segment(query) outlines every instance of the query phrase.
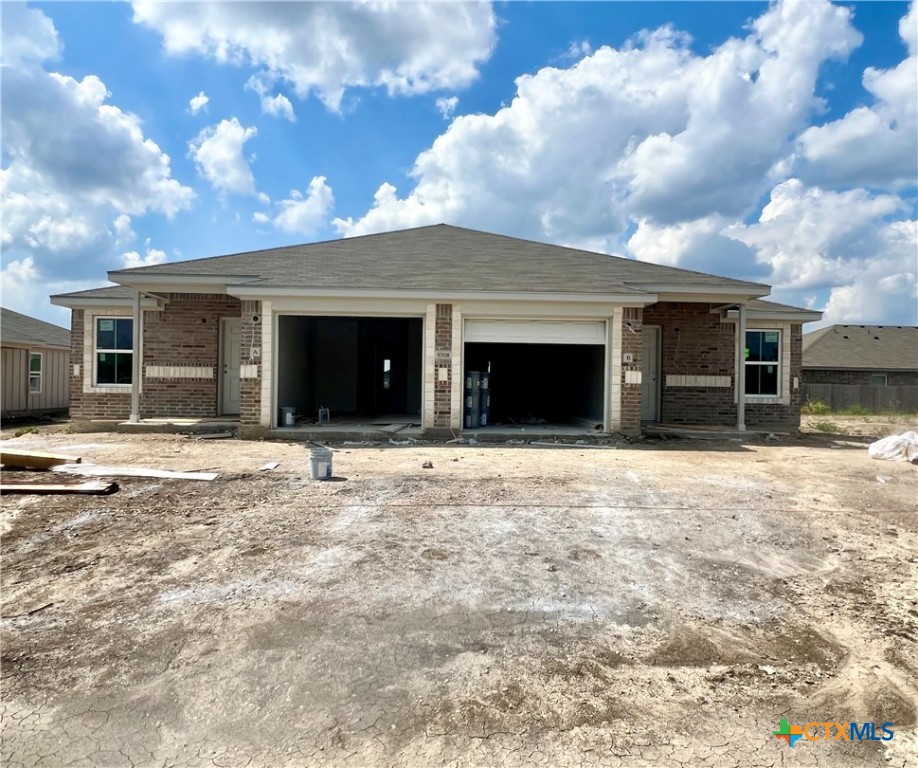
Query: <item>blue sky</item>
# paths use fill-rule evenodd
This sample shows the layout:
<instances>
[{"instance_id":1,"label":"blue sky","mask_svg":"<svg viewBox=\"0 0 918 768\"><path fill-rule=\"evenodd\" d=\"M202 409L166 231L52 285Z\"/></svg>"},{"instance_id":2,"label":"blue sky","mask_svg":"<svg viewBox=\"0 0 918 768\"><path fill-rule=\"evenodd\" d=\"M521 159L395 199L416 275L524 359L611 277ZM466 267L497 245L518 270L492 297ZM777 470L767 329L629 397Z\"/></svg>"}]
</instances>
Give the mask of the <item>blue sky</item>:
<instances>
[{"instance_id":1,"label":"blue sky","mask_svg":"<svg viewBox=\"0 0 918 768\"><path fill-rule=\"evenodd\" d=\"M47 294L104 285L106 270L422 225L441 221L770 283L777 300L826 310L826 322L918 324L916 190L918 179L918 12L904 1L837 4L816 0L796 3L630 3L364 4L2 3L3 305L66 325L66 311L49 305Z\"/></svg>"}]
</instances>

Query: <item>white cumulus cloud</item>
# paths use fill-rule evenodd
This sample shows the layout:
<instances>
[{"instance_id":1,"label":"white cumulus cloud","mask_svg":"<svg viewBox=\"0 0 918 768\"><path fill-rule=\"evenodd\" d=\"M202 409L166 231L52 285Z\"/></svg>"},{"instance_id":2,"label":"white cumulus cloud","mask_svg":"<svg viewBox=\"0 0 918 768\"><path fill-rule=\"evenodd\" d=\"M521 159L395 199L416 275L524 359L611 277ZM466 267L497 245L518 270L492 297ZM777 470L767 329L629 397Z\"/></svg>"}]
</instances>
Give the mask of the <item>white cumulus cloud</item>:
<instances>
[{"instance_id":1,"label":"white cumulus cloud","mask_svg":"<svg viewBox=\"0 0 918 768\"><path fill-rule=\"evenodd\" d=\"M279 93L270 96L271 85L266 82L264 77L251 76L246 84L246 88L255 92L259 95L262 112L277 117L282 117L292 122L296 121L293 105L285 95Z\"/></svg>"},{"instance_id":2,"label":"white cumulus cloud","mask_svg":"<svg viewBox=\"0 0 918 768\"><path fill-rule=\"evenodd\" d=\"M479 64L488 59L496 40L496 20L490 3L402 3L398 2L270 3L245 2L223 3L182 3L134 2L134 20L161 33L167 54L180 55L195 53L221 62L254 66L265 82L285 80L302 99L314 92L330 109L338 110L346 89L357 87L383 87L391 94L417 94L439 89L455 89L467 86L477 77Z\"/></svg>"},{"instance_id":3,"label":"white cumulus cloud","mask_svg":"<svg viewBox=\"0 0 918 768\"><path fill-rule=\"evenodd\" d=\"M197 95L191 98L189 102L189 112L194 115L202 111L206 112L209 101L209 97L201 90Z\"/></svg>"},{"instance_id":4,"label":"white cumulus cloud","mask_svg":"<svg viewBox=\"0 0 918 768\"><path fill-rule=\"evenodd\" d=\"M495 114L462 115L417 158L411 173L415 187L402 197L389 182L379 186L372 208L361 217L336 220L340 231L347 235L446 221L595 247L616 248L631 219L668 224L714 215L744 216L779 179L774 170L794 148L790 137L806 128L821 104L814 94L820 65L829 58L846 55L862 38L851 25L851 10L824 2L775 4L753 23L744 39L730 39L704 57L691 52L686 36L668 27L644 33L620 49L603 47L567 68L548 67L518 78L515 99Z\"/></svg>"},{"instance_id":5,"label":"white cumulus cloud","mask_svg":"<svg viewBox=\"0 0 918 768\"><path fill-rule=\"evenodd\" d=\"M167 255L164 251L151 247L151 238L147 238L144 243L145 248L145 252L142 256L138 251L130 251L122 254L123 264L124 268L129 268L155 265L164 263L167 259Z\"/></svg>"},{"instance_id":6,"label":"white cumulus cloud","mask_svg":"<svg viewBox=\"0 0 918 768\"><path fill-rule=\"evenodd\" d=\"M907 211L908 207L897 195L872 193L864 189L833 191L806 186L796 178L775 187L757 222L749 225L737 223L726 228L722 233L743 243L754 250L758 261L770 267L770 281L778 291L810 292L828 288L829 297L825 319L834 322L882 322L905 318L918 325L918 223L912 220L890 218Z\"/></svg>"},{"instance_id":7,"label":"white cumulus cloud","mask_svg":"<svg viewBox=\"0 0 918 768\"><path fill-rule=\"evenodd\" d=\"M280 201L281 211L273 220L274 226L285 232L302 235L313 235L325 222L334 205L333 191L327 184L324 175L313 178L308 186L305 195L297 190L292 190L289 198Z\"/></svg>"},{"instance_id":8,"label":"white cumulus cloud","mask_svg":"<svg viewBox=\"0 0 918 768\"><path fill-rule=\"evenodd\" d=\"M132 219L159 212L170 218L191 206L195 192L172 177L170 157L145 133L140 118L112 103L104 81L92 73L79 79L50 70L50 65L61 49L53 23L41 10L11 2L3 7L3 83L0 105L3 168L0 172L0 202L3 212L4 297L27 303L44 294L43 305L47 306L47 292L88 287L78 278L98 275L117 258L117 251L133 239ZM64 282L55 276L69 274L75 279ZM24 287L31 279L35 281L30 290Z\"/></svg>"},{"instance_id":9,"label":"white cumulus cloud","mask_svg":"<svg viewBox=\"0 0 918 768\"><path fill-rule=\"evenodd\" d=\"M248 160L244 154L244 144L257 134L257 128L242 126L236 117L222 120L219 124L205 128L189 144L189 155L194 161L199 171L218 191L239 194L255 194L255 180Z\"/></svg>"},{"instance_id":10,"label":"white cumulus cloud","mask_svg":"<svg viewBox=\"0 0 918 768\"><path fill-rule=\"evenodd\" d=\"M807 129L799 138L796 173L806 181L823 185L865 185L893 188L914 186L918 177L918 42L918 3L913 2L908 13L901 21L899 27L900 34L908 49L908 55L897 66L887 70L867 68L863 76L863 85L873 98L873 105L857 107L840 119Z\"/></svg>"},{"instance_id":11,"label":"white cumulus cloud","mask_svg":"<svg viewBox=\"0 0 918 768\"><path fill-rule=\"evenodd\" d=\"M452 96L450 97L443 97L436 99L435 106L443 118L449 121L455 111L459 100L457 96Z\"/></svg>"}]
</instances>

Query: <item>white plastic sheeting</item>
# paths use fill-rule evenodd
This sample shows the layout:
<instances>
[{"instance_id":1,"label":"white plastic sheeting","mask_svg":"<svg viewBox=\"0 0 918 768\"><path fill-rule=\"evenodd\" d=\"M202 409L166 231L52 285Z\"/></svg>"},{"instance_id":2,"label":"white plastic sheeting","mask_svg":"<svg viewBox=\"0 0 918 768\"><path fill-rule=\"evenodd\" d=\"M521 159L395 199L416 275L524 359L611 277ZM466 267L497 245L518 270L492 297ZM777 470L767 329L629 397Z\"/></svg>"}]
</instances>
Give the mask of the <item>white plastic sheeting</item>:
<instances>
[{"instance_id":1,"label":"white plastic sheeting","mask_svg":"<svg viewBox=\"0 0 918 768\"><path fill-rule=\"evenodd\" d=\"M910 431L897 435L893 435L879 440L871 444L868 449L869 457L881 460L918 462L918 433Z\"/></svg>"}]
</instances>

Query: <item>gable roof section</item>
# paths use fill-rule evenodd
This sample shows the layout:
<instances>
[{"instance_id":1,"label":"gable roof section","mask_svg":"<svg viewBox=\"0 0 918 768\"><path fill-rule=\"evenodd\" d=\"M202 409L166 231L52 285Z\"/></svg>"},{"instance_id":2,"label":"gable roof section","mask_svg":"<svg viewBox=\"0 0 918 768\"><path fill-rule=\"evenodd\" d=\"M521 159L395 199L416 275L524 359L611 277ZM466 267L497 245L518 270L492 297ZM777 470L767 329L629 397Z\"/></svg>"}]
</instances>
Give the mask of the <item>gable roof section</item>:
<instances>
[{"instance_id":1,"label":"gable roof section","mask_svg":"<svg viewBox=\"0 0 918 768\"><path fill-rule=\"evenodd\" d=\"M108 275L115 282L140 284L156 277L187 280L225 278L228 284L252 287L313 289L520 292L595 294L653 292L659 285L677 289L681 286L760 296L769 293L769 286L613 256L440 224L386 233L114 271Z\"/></svg>"},{"instance_id":2,"label":"gable roof section","mask_svg":"<svg viewBox=\"0 0 918 768\"><path fill-rule=\"evenodd\" d=\"M0 338L4 342L23 345L70 348L70 330L5 308L0 308Z\"/></svg>"},{"instance_id":3,"label":"gable roof section","mask_svg":"<svg viewBox=\"0 0 918 768\"><path fill-rule=\"evenodd\" d=\"M813 369L851 369L884 371L891 370L918 370L918 327L904 326L881 326L834 325L803 335L803 367Z\"/></svg>"}]
</instances>

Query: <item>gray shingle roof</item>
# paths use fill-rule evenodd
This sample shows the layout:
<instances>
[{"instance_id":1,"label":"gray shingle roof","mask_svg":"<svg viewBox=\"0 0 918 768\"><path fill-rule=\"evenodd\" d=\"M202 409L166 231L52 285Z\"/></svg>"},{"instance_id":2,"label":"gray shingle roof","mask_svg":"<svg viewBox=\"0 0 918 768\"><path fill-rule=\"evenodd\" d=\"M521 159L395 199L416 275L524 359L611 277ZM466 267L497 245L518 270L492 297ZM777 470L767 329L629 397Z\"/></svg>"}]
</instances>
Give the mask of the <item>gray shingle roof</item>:
<instances>
[{"instance_id":1,"label":"gray shingle roof","mask_svg":"<svg viewBox=\"0 0 918 768\"><path fill-rule=\"evenodd\" d=\"M803 335L803 367L813 369L860 369L884 371L891 370L918 370L918 327L904 326L881 326L834 325Z\"/></svg>"},{"instance_id":2,"label":"gray shingle roof","mask_svg":"<svg viewBox=\"0 0 918 768\"><path fill-rule=\"evenodd\" d=\"M129 287L117 285L84 290L80 291L54 295L52 298L62 297L73 298L124 299L134 299L135 291Z\"/></svg>"},{"instance_id":3,"label":"gray shingle roof","mask_svg":"<svg viewBox=\"0 0 918 768\"><path fill-rule=\"evenodd\" d=\"M257 286L333 289L394 289L411 290L594 293L598 294L639 292L642 284L703 285L713 289L768 292L767 286L675 268L440 224L426 227L337 240L135 268L109 273L115 281L137 275L236 276L228 283L250 283Z\"/></svg>"},{"instance_id":4,"label":"gray shingle roof","mask_svg":"<svg viewBox=\"0 0 918 768\"><path fill-rule=\"evenodd\" d=\"M5 342L43 346L51 346L70 347L70 330L5 308L0 308L0 339Z\"/></svg>"},{"instance_id":5,"label":"gray shingle roof","mask_svg":"<svg viewBox=\"0 0 918 768\"><path fill-rule=\"evenodd\" d=\"M815 315L820 315L819 311L802 308L762 299L753 299L746 303L748 309L753 310L759 310L776 313L798 314L802 312L811 312Z\"/></svg>"}]
</instances>

